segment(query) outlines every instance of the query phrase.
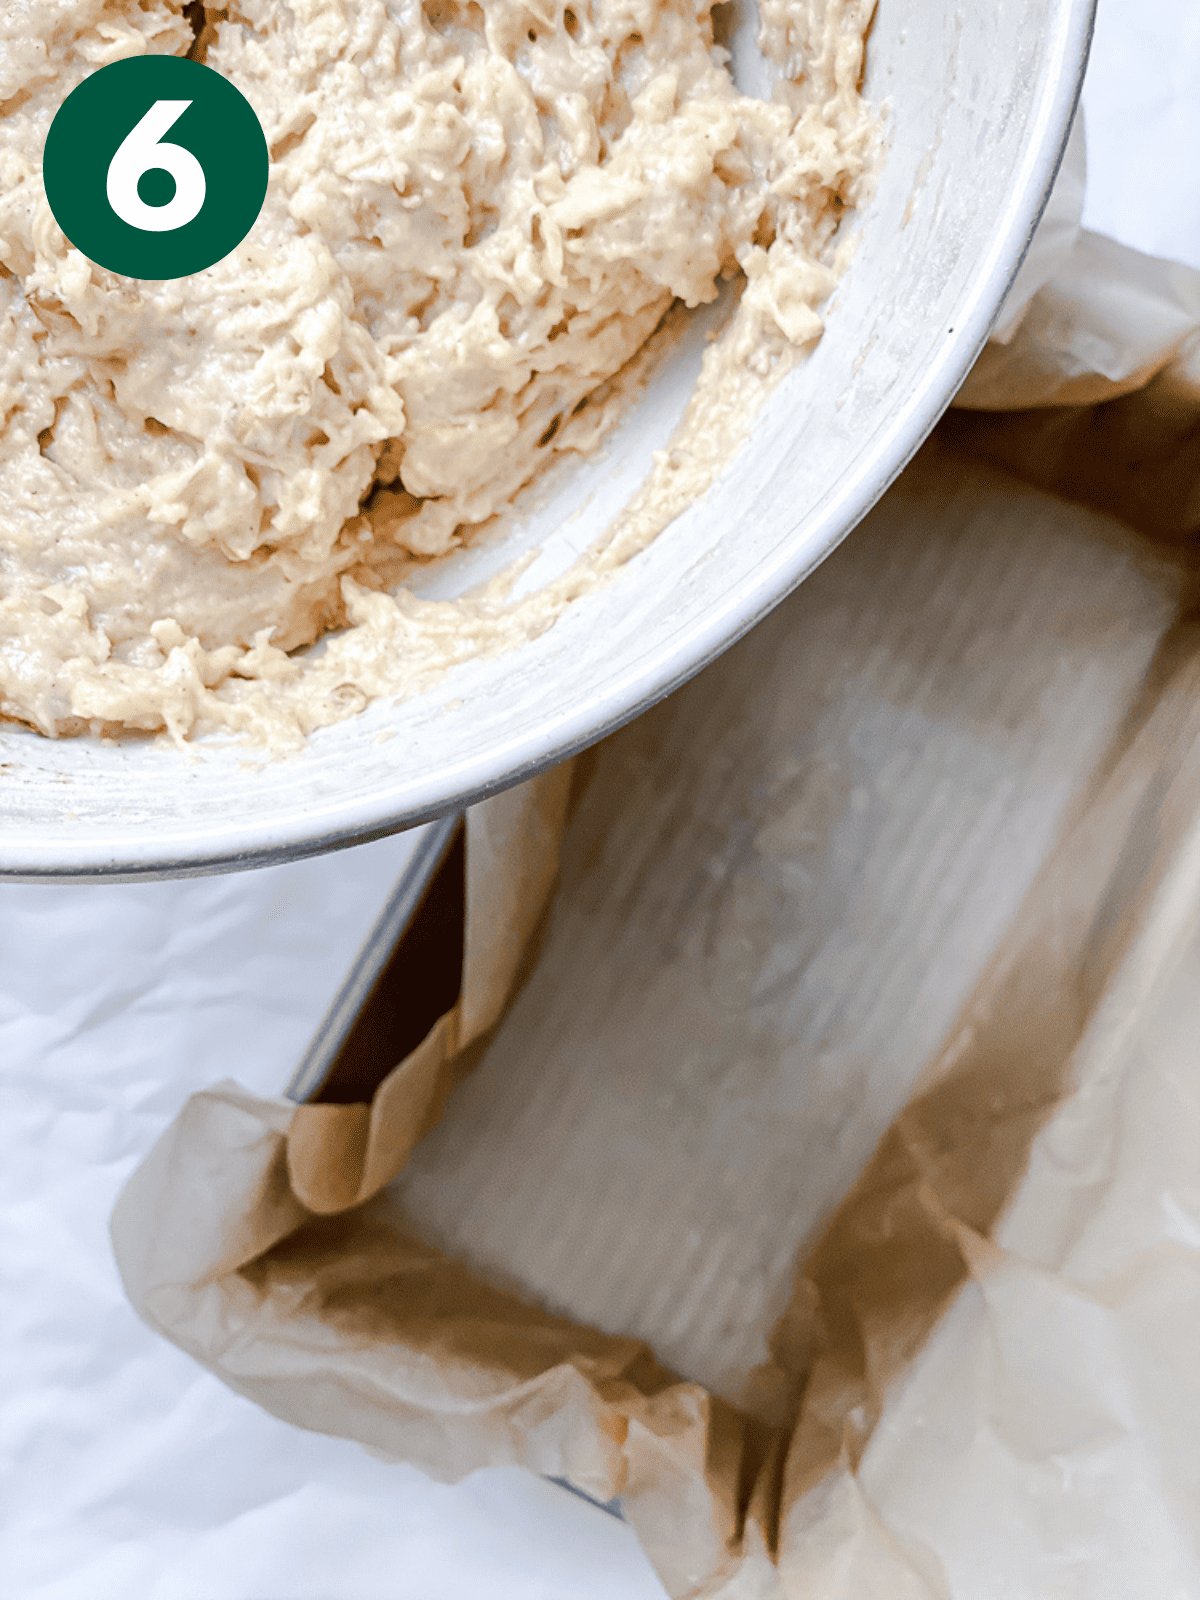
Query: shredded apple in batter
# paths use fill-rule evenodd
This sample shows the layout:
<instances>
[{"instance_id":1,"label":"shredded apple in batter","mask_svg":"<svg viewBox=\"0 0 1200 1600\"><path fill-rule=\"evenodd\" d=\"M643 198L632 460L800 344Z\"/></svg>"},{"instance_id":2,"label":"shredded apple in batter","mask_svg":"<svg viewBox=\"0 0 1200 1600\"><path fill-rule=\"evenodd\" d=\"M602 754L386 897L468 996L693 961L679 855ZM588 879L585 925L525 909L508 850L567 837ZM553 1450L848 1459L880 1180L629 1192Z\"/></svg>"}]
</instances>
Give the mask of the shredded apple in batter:
<instances>
[{"instance_id":1,"label":"shredded apple in batter","mask_svg":"<svg viewBox=\"0 0 1200 1600\"><path fill-rule=\"evenodd\" d=\"M873 0L759 0L760 48L779 71L773 99L749 98L735 87L704 0L242 0L206 15L201 32L164 0L5 0L0 24L0 713L51 735L166 729L176 739L223 727L284 748L380 695L413 693L458 660L511 647L549 625L567 602L637 551L709 484L771 386L822 329L819 311L839 272L838 217L859 198L877 132L858 90ZM192 53L233 81L260 116L272 157L268 194L258 222L231 256L186 279L146 283L93 265L64 239L44 198L40 155L51 119L74 85L109 61L144 52ZM413 561L444 555L504 508L551 457L593 447L620 398L620 379L670 309L713 300L721 277L741 271L745 283L734 317L711 349L681 429L617 524L563 577L520 601L500 582L457 601L417 600L399 580Z\"/></svg>"}]
</instances>

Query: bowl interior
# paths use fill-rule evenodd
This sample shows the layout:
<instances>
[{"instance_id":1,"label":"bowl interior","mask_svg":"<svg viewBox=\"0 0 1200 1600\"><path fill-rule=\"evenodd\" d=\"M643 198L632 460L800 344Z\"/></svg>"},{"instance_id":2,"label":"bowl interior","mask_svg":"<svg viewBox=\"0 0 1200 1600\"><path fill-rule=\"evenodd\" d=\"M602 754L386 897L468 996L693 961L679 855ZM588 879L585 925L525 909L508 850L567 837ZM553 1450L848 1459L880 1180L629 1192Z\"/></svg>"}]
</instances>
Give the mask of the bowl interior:
<instances>
[{"instance_id":1,"label":"bowl interior","mask_svg":"<svg viewBox=\"0 0 1200 1600\"><path fill-rule=\"evenodd\" d=\"M402 703L380 700L359 716L314 735L303 753L267 763L232 741L207 738L185 754L156 741L47 740L11 724L0 725L0 872L22 878L163 875L256 865L354 842L443 813L529 775L609 731L678 685L749 628L824 558L886 488L931 428L978 352L1039 216L1066 138L1083 71L1094 0L880 0L869 46L867 94L885 113L886 154L875 195L852 224L861 240L815 351L775 391L746 442L707 493L603 587L575 602L549 631L516 651L456 667L435 689ZM529 588L569 563L625 503L683 412L707 334L729 311L721 301L694 316L639 403L596 459L563 465L525 497L510 528L430 570L421 587L433 595L456 593L530 549L539 552L523 583ZM741 17L734 59L744 86L751 87L753 15Z\"/></svg>"}]
</instances>

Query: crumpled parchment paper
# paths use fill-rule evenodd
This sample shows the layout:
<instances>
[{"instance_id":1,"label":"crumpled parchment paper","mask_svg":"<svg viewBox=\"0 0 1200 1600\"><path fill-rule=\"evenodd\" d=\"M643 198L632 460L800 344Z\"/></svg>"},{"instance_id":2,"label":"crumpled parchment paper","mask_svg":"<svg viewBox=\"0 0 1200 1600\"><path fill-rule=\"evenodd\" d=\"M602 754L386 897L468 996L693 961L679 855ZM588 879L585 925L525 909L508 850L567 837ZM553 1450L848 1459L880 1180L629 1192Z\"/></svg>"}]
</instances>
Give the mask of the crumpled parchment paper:
<instances>
[{"instance_id":1,"label":"crumpled parchment paper","mask_svg":"<svg viewBox=\"0 0 1200 1600\"><path fill-rule=\"evenodd\" d=\"M677 695L581 763L570 825L564 773L480 807L468 823L466 961L460 1005L361 1107L303 1107L224 1084L191 1100L124 1191L112 1223L127 1292L150 1324L275 1414L453 1479L483 1464L519 1464L620 1504L672 1596L1200 1594L1195 1454L1200 1244L1200 634L1191 618L1200 489L1199 277L1067 228L1059 262L972 373L958 411L860 531L752 636ZM559 858L563 882L534 943Z\"/></svg>"}]
</instances>

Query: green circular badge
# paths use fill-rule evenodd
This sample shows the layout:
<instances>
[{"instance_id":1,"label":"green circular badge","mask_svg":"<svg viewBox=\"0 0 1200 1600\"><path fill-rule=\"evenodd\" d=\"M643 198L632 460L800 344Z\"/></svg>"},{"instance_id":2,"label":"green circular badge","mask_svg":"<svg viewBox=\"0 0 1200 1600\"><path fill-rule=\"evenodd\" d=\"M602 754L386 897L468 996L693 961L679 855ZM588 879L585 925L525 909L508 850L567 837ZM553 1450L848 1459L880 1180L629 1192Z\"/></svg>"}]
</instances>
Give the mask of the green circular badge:
<instances>
[{"instance_id":1,"label":"green circular badge","mask_svg":"<svg viewBox=\"0 0 1200 1600\"><path fill-rule=\"evenodd\" d=\"M44 186L52 212L69 241L92 261L115 272L141 279L172 279L198 272L222 259L246 236L261 210L268 180L268 152L261 124L246 98L216 71L186 58L166 55L129 58L101 68L76 87L59 108L46 139L43 163Z\"/></svg>"}]
</instances>

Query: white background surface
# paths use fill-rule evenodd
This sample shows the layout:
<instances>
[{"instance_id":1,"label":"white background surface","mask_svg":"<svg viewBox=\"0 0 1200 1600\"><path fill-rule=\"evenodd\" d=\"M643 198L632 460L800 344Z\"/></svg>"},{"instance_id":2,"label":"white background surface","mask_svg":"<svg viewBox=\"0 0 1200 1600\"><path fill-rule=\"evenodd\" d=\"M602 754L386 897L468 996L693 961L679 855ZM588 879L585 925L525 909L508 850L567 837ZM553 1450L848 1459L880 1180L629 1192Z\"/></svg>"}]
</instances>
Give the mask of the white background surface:
<instances>
[{"instance_id":1,"label":"white background surface","mask_svg":"<svg viewBox=\"0 0 1200 1600\"><path fill-rule=\"evenodd\" d=\"M1200 180L1196 171L1200 145L1200 4L1195 0L1099 0L1095 39L1083 96L1088 148L1089 182L1083 225L1140 250L1200 268Z\"/></svg>"},{"instance_id":2,"label":"white background surface","mask_svg":"<svg viewBox=\"0 0 1200 1600\"><path fill-rule=\"evenodd\" d=\"M0 1262L6 1329L0 1365L0 1565L3 1592L15 1600L463 1600L483 1593L496 1600L655 1600L662 1592L625 1527L555 1487L509 1473L482 1473L455 1487L435 1486L408 1469L380 1464L352 1445L291 1430L239 1399L141 1326L125 1302L107 1247L108 1212L123 1180L188 1093L228 1074L263 1092L281 1088L410 847L403 838L256 874L183 883L73 888L0 885ZM1101 0L1096 45L1085 91L1090 171L1085 224L1143 250L1200 265L1200 7L1195 0Z\"/></svg>"}]
</instances>

